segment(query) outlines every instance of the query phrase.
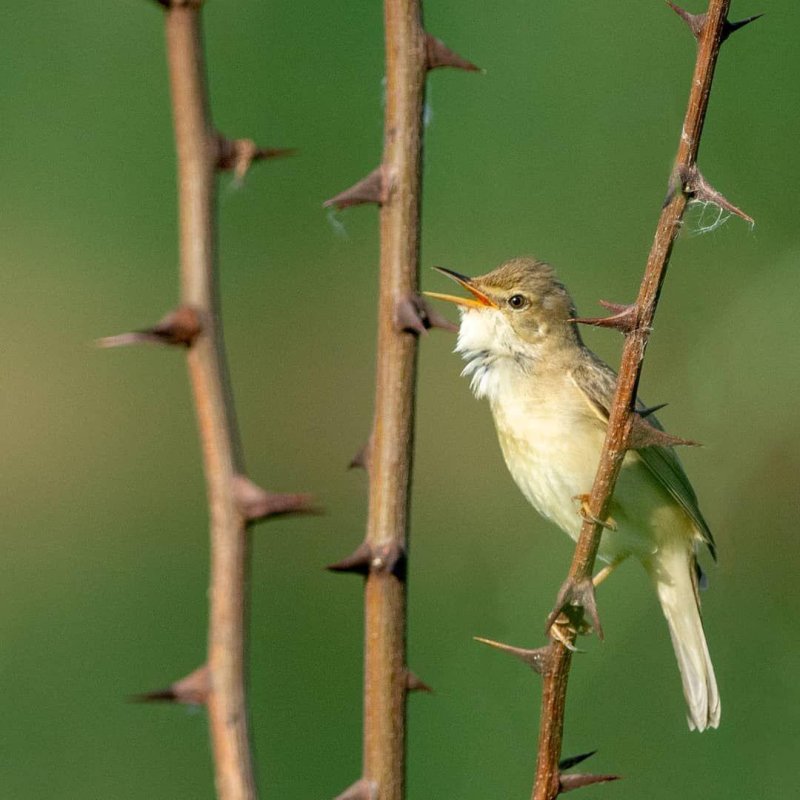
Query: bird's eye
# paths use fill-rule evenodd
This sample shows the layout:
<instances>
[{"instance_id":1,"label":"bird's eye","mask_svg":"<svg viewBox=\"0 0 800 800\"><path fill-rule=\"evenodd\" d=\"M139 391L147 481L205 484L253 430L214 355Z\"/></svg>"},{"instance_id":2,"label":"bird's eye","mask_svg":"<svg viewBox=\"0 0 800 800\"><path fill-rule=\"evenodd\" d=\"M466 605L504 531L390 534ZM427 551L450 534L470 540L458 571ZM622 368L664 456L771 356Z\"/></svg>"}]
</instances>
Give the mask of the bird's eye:
<instances>
[{"instance_id":1,"label":"bird's eye","mask_svg":"<svg viewBox=\"0 0 800 800\"><path fill-rule=\"evenodd\" d=\"M509 306L514 309L520 309L526 305L526 301L524 296L520 294L516 294L509 297L508 302Z\"/></svg>"}]
</instances>

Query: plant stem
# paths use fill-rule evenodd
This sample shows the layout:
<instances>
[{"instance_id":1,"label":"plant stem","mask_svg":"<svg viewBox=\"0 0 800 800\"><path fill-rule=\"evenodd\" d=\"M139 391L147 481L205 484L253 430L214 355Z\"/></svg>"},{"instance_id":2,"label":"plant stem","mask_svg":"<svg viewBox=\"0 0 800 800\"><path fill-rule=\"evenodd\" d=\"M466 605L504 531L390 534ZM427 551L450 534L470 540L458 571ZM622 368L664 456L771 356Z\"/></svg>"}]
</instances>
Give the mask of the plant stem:
<instances>
[{"instance_id":1,"label":"plant stem","mask_svg":"<svg viewBox=\"0 0 800 800\"><path fill-rule=\"evenodd\" d=\"M697 58L684 122L671 181L669 198L662 209L635 306L636 324L626 336L617 385L602 453L589 502L590 513L597 521L607 518L612 495L628 445L633 419L633 409L645 351L672 249L690 196L689 177L695 174L697 156L716 62L724 36L730 0L711 0L699 34ZM551 657L544 675L543 697L536 776L532 796L534 800L553 800L561 788L559 775L567 681L571 662L569 651L561 642L551 641ZM583 525L567 579L575 584L591 579L602 531L600 524L586 520Z\"/></svg>"},{"instance_id":2,"label":"plant stem","mask_svg":"<svg viewBox=\"0 0 800 800\"><path fill-rule=\"evenodd\" d=\"M400 800L404 792L405 768L406 668L406 593L404 561L406 555L412 454L417 337L397 326L397 309L403 299L418 292L422 113L426 70L425 42L418 0L385 0L386 98L382 176L384 196L380 214L381 237L375 409L369 456L370 490L366 540L374 561L365 585L365 645L363 778L376 787L379 800ZM392 570L373 568L382 553L400 567Z\"/></svg>"},{"instance_id":3,"label":"plant stem","mask_svg":"<svg viewBox=\"0 0 800 800\"><path fill-rule=\"evenodd\" d=\"M256 797L248 730L244 670L247 564L248 555L246 521L236 502L233 479L243 471L223 344L216 257L215 191L218 142L210 117L200 21L201 0L173 0L165 10L167 46L178 162L178 186L180 219L181 305L194 309L200 321L200 332L188 351L188 365L197 414L209 503L211 560L208 650L209 689L207 703L214 757L217 793L220 800L249 800Z\"/></svg>"}]
</instances>

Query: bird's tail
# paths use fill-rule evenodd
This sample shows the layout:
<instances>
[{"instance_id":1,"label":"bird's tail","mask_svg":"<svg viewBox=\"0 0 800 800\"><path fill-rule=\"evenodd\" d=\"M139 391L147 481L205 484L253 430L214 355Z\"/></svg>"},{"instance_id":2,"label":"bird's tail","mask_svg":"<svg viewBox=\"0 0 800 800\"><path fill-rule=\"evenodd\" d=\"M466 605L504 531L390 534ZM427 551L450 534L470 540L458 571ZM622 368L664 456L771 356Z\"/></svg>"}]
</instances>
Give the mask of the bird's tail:
<instances>
[{"instance_id":1,"label":"bird's tail","mask_svg":"<svg viewBox=\"0 0 800 800\"><path fill-rule=\"evenodd\" d=\"M682 548L666 549L660 550L649 566L649 570L655 582L658 596L667 621L682 680L684 694L688 707L687 720L691 730L703 731L707 728L717 728L720 720L721 704L713 667L710 657L701 620L693 554Z\"/></svg>"}]
</instances>

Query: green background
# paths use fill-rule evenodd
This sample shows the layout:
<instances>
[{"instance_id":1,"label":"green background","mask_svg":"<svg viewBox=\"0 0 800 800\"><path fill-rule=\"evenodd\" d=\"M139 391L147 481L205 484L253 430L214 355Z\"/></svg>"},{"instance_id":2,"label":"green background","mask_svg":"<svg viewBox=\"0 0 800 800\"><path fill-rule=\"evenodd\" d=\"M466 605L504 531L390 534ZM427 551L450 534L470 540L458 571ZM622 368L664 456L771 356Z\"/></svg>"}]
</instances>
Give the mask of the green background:
<instances>
[{"instance_id":1,"label":"green background","mask_svg":"<svg viewBox=\"0 0 800 800\"><path fill-rule=\"evenodd\" d=\"M0 794L5 798L210 798L214 794L204 713L126 703L126 695L166 685L203 661L206 618L207 540L203 481L182 352L154 348L96 351L93 339L152 323L174 304L177 290L174 158L160 9L144 0L63 0L48 4L8 3L0 31L2 68L0 174L3 346L0 613ZM625 781L582 791L585 798L786 798L794 795L800 713L797 525L800 454L798 309L800 277L797 6L790 0L736 0L734 19L767 10L769 15L730 40L720 60L699 164L710 181L757 220L754 230L736 219L702 236L714 212L692 210L676 246L641 385L646 401L671 403L660 417L671 430L707 444L683 454L721 551L704 604L706 629L724 699L720 731L690 735L667 630L643 571L631 562L599 592L606 642L586 639L571 680L564 754L600 749L590 768L621 773ZM368 432L371 420L378 216L372 207L330 216L320 203L376 166L381 152L383 43L381 4L212 0L205 16L213 111L221 131L299 150L298 156L256 167L241 189L222 176L219 207L225 320L234 385L250 474L273 490L313 490L326 516L273 521L255 531L252 563L251 700L260 785L267 797L331 798L360 774L361 581L322 570L361 541L365 515L365 476L344 468ZM487 70L484 76L441 70L430 76L422 242L422 287L447 291L434 263L477 275L514 254L535 254L554 263L586 316L598 312L597 299L631 300L637 289L678 139L694 57L694 41L661 0L483 3L430 0L426 9L427 28ZM486 407L471 397L449 334L434 331L421 346L410 574L410 665L436 692L409 700L409 797L527 798L535 759L539 683L522 665L471 641L474 634L534 647L572 552L569 540L529 509L503 467ZM616 365L621 341L614 333L588 331L589 344Z\"/></svg>"}]
</instances>

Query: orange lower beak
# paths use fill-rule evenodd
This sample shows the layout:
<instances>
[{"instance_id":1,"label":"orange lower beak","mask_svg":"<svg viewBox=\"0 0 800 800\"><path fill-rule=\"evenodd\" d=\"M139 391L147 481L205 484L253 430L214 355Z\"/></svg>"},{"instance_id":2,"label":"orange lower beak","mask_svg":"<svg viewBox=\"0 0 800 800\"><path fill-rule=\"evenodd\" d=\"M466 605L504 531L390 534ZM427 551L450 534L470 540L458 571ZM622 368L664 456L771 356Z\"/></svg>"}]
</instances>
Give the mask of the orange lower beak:
<instances>
[{"instance_id":1,"label":"orange lower beak","mask_svg":"<svg viewBox=\"0 0 800 800\"><path fill-rule=\"evenodd\" d=\"M437 299L446 301L469 308L498 308L497 304L484 293L475 287L471 278L441 267L434 267L435 270L455 281L472 295L474 299L467 298L432 292L422 292L427 296Z\"/></svg>"}]
</instances>

